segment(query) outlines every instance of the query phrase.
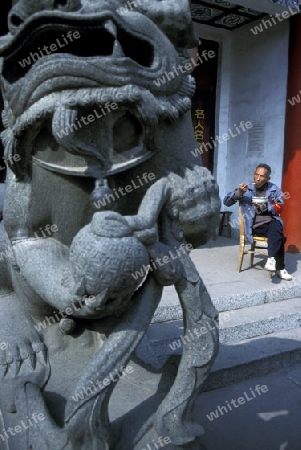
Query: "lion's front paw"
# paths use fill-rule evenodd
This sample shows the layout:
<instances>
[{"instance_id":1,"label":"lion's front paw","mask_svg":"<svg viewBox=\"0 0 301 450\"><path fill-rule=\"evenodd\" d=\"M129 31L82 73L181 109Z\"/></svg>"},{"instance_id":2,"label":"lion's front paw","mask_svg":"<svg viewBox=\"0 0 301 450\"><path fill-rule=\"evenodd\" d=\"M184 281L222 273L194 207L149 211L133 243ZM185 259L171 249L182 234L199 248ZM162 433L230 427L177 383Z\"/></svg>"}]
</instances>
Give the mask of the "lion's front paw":
<instances>
[{"instance_id":1,"label":"lion's front paw","mask_svg":"<svg viewBox=\"0 0 301 450\"><path fill-rule=\"evenodd\" d=\"M47 361L47 351L46 347L37 331L35 330L33 321L19 308L14 296L10 296L7 300L5 313L0 310L0 381L1 385L0 394L0 404L9 412L15 412L15 399L17 390L28 382L33 383L39 387L43 387L48 379L50 370ZM1 309L5 305L1 303Z\"/></svg>"},{"instance_id":2,"label":"lion's front paw","mask_svg":"<svg viewBox=\"0 0 301 450\"><path fill-rule=\"evenodd\" d=\"M0 379L12 379L20 376L24 376L25 371L29 373L33 373L37 371L39 364L45 365L47 362L47 356L46 347L44 342L32 341L26 337L19 337L19 342L2 343L0 350Z\"/></svg>"},{"instance_id":3,"label":"lion's front paw","mask_svg":"<svg viewBox=\"0 0 301 450\"><path fill-rule=\"evenodd\" d=\"M205 243L213 235L215 228L218 224L220 205L220 201L218 193L218 188L211 174L206 168L196 166L192 169L184 168L184 176L180 176L174 173L170 173L167 178L171 186L172 192L170 200L167 209L169 214L172 219L178 219L182 231L187 241L191 243L195 247Z\"/></svg>"}]
</instances>

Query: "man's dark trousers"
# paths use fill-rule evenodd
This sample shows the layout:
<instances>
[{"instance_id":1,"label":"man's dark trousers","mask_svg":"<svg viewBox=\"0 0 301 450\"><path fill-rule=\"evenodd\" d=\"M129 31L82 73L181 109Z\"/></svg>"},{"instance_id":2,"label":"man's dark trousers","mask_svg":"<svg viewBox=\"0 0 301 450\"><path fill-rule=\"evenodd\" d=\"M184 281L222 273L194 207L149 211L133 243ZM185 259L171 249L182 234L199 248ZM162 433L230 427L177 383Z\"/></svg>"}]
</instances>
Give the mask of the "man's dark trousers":
<instances>
[{"instance_id":1,"label":"man's dark trousers","mask_svg":"<svg viewBox=\"0 0 301 450\"><path fill-rule=\"evenodd\" d=\"M282 223L278 220L272 218L272 221L261 225L253 230L253 236L263 236L268 238L268 257L274 257L276 261L276 270L281 270L285 268L284 261L284 248L285 238L283 234L283 228Z\"/></svg>"}]
</instances>

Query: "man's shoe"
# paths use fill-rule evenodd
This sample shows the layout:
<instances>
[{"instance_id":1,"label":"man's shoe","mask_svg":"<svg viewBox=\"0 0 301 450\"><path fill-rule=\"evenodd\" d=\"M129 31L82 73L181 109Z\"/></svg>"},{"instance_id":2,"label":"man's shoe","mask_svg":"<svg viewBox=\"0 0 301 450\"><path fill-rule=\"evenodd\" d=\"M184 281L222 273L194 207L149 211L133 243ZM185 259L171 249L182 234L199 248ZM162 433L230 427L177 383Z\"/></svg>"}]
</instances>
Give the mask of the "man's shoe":
<instances>
[{"instance_id":1,"label":"man's shoe","mask_svg":"<svg viewBox=\"0 0 301 450\"><path fill-rule=\"evenodd\" d=\"M285 270L287 269L283 269L281 270L277 270L276 273L277 276L282 279L285 280L289 281L292 280L292 276Z\"/></svg>"},{"instance_id":2,"label":"man's shoe","mask_svg":"<svg viewBox=\"0 0 301 450\"><path fill-rule=\"evenodd\" d=\"M274 257L269 257L271 258L268 258L266 263L264 267L265 270L271 271L275 271L276 269L276 261Z\"/></svg>"}]
</instances>

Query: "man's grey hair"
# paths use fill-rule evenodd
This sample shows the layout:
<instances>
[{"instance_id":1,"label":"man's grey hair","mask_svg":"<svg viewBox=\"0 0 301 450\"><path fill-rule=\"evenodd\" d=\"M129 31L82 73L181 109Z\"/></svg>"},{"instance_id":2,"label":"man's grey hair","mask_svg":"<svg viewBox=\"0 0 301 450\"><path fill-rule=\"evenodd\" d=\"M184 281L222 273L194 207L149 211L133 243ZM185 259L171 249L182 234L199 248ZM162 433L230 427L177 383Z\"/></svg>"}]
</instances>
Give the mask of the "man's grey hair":
<instances>
[{"instance_id":1,"label":"man's grey hair","mask_svg":"<svg viewBox=\"0 0 301 450\"><path fill-rule=\"evenodd\" d=\"M263 168L267 170L269 177L271 174L271 168L268 164L262 163L260 165L259 163L256 167L256 169L259 168Z\"/></svg>"}]
</instances>

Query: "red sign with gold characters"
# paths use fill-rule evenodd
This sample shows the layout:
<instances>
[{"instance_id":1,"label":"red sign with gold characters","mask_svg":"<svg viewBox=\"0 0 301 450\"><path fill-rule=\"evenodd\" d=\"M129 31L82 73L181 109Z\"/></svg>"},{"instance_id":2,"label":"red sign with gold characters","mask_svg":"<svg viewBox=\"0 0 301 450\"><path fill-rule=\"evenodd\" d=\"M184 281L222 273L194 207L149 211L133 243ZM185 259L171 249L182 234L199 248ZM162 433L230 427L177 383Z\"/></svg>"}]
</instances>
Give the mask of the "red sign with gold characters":
<instances>
[{"instance_id":1,"label":"red sign with gold characters","mask_svg":"<svg viewBox=\"0 0 301 450\"><path fill-rule=\"evenodd\" d=\"M202 150L202 145L204 141L204 125L205 115L204 110L196 109L195 112L196 126L195 124L194 129L195 137L199 145L200 150Z\"/></svg>"}]
</instances>

